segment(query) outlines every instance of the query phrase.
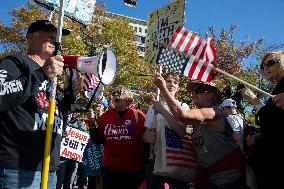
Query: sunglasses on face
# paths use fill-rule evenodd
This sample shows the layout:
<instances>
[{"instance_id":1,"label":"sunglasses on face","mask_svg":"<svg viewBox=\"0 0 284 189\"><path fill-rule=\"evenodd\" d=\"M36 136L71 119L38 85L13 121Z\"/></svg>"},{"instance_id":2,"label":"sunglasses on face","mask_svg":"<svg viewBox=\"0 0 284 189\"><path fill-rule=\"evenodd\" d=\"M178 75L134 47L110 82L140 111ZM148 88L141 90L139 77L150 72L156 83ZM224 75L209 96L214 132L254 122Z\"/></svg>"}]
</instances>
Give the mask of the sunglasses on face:
<instances>
[{"instance_id":1,"label":"sunglasses on face","mask_svg":"<svg viewBox=\"0 0 284 189\"><path fill-rule=\"evenodd\" d=\"M126 93L125 92L121 90L117 90L117 91L112 92L112 96L117 96L126 95Z\"/></svg>"},{"instance_id":2,"label":"sunglasses on face","mask_svg":"<svg viewBox=\"0 0 284 189\"><path fill-rule=\"evenodd\" d=\"M270 61L267 61L261 64L260 69L263 70L268 68L276 64L280 63L280 61L268 60Z\"/></svg>"}]
</instances>

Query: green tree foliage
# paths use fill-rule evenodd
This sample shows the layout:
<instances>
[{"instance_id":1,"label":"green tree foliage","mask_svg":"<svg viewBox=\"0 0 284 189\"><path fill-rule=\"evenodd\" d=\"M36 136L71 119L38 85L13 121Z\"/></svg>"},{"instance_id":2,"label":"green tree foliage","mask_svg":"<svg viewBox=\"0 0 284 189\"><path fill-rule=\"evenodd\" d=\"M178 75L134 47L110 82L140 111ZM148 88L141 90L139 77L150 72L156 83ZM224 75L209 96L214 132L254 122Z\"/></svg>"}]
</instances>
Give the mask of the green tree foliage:
<instances>
[{"instance_id":1,"label":"green tree foliage","mask_svg":"<svg viewBox=\"0 0 284 189\"><path fill-rule=\"evenodd\" d=\"M26 30L31 20L42 19L47 19L47 16L44 10L40 8L36 5L31 3L28 3L27 8L23 6L11 11L10 14L13 16L12 21L9 26L4 25L4 24L1 20L0 25L0 43L4 51L0 53L0 58L8 54L15 53L24 53L26 50Z\"/></svg>"},{"instance_id":2,"label":"green tree foliage","mask_svg":"<svg viewBox=\"0 0 284 189\"><path fill-rule=\"evenodd\" d=\"M124 85L133 89L135 89L138 94L140 91L147 92L154 90L151 77L143 77L139 76L140 73L153 74L156 66L154 65L148 65L144 63L143 59L139 58L137 52L137 48L134 42L134 32L130 26L129 28L129 20L123 17L115 17L109 18L106 13L104 5L97 5L94 12L92 24L86 28L80 24L73 21L68 18L64 17L64 27L71 29L71 34L67 37L63 37L62 43L64 54L68 54L86 56L101 54L104 46L107 46L113 49L116 55L117 61L117 70L116 77L112 85L105 87L105 96L109 95L112 88L118 85ZM19 53L24 54L26 51L26 34L27 28L31 22L40 19L48 19L50 15L50 12L43 8L32 2L27 2L27 6L23 6L11 11L13 18L10 25L4 25L3 21L0 24L0 44L3 50L0 54L0 58L12 53ZM57 20L57 14L54 14L52 19L55 24ZM62 78L60 78L61 84L62 82Z\"/></svg>"}]
</instances>

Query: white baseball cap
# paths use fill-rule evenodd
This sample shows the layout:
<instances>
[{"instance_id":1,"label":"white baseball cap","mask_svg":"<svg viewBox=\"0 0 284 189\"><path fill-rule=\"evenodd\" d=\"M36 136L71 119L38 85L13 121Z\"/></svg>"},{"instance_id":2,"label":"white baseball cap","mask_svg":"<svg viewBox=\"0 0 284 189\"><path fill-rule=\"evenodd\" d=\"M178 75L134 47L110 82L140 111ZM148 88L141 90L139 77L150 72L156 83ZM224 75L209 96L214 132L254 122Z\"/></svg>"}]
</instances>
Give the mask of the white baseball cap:
<instances>
[{"instance_id":1,"label":"white baseball cap","mask_svg":"<svg viewBox=\"0 0 284 189\"><path fill-rule=\"evenodd\" d=\"M237 107L236 101L232 99L225 99L222 104L222 107Z\"/></svg>"}]
</instances>

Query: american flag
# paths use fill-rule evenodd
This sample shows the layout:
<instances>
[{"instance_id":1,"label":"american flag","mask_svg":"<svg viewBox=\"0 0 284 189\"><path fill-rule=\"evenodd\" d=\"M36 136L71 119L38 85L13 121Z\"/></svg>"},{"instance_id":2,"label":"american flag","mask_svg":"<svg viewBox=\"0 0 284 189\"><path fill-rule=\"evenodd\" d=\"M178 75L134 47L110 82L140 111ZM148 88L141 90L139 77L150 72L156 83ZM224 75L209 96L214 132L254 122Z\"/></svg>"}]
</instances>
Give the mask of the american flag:
<instances>
[{"instance_id":1,"label":"american flag","mask_svg":"<svg viewBox=\"0 0 284 189\"><path fill-rule=\"evenodd\" d=\"M197 165L196 157L195 152L192 145L191 136L187 135L182 139L176 134L174 130L166 126L165 125L165 130L164 135L165 141L163 141L164 144L162 150L162 160L156 158L155 165L157 160L159 164L163 166L162 170L161 168L154 170L155 174L167 176L180 180L189 181L193 181L195 177L195 172Z\"/></svg>"},{"instance_id":2,"label":"american flag","mask_svg":"<svg viewBox=\"0 0 284 189\"><path fill-rule=\"evenodd\" d=\"M172 167L181 167L187 169L195 169L197 165L196 158L195 154L193 153L194 151L190 135L185 135L185 137L181 139L176 133L174 130L168 127L165 127L166 150L166 152L167 166Z\"/></svg>"},{"instance_id":3,"label":"american flag","mask_svg":"<svg viewBox=\"0 0 284 189\"><path fill-rule=\"evenodd\" d=\"M96 88L100 81L100 79L95 75L87 73L84 73L84 79L83 86L85 90L89 89L93 89Z\"/></svg>"},{"instance_id":4,"label":"american flag","mask_svg":"<svg viewBox=\"0 0 284 189\"><path fill-rule=\"evenodd\" d=\"M92 95L98 86L98 88L96 94L96 99L102 100L100 99L103 98L103 87L102 82L100 85L100 79L95 75L87 73L84 73L84 76L83 87L85 91L85 95L87 98L91 98Z\"/></svg>"},{"instance_id":5,"label":"american flag","mask_svg":"<svg viewBox=\"0 0 284 189\"><path fill-rule=\"evenodd\" d=\"M215 72L208 64L212 65L216 59L215 52L212 43L212 38L208 38L206 41L199 37L197 34L185 29L183 26L179 26L173 36L170 40L167 47L162 47L159 52L157 60L157 64L160 64L168 70L177 72L182 75L186 76L190 78L206 82L211 82L214 76ZM183 53L174 52L175 50L181 52Z\"/></svg>"}]
</instances>

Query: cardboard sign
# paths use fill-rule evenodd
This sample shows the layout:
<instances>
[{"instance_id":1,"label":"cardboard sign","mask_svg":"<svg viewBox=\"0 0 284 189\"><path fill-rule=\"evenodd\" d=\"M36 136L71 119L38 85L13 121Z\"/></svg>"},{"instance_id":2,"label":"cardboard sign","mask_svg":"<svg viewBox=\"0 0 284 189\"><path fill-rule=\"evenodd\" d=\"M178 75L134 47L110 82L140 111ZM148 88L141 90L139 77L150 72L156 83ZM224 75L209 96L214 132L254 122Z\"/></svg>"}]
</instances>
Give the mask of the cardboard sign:
<instances>
[{"instance_id":1,"label":"cardboard sign","mask_svg":"<svg viewBox=\"0 0 284 189\"><path fill-rule=\"evenodd\" d=\"M83 156L83 168L85 172L86 175L95 176L96 176L101 174L101 166L103 155L103 144L94 144L94 143L90 141L85 149Z\"/></svg>"},{"instance_id":2,"label":"cardboard sign","mask_svg":"<svg viewBox=\"0 0 284 189\"><path fill-rule=\"evenodd\" d=\"M96 1L97 0L65 0L64 5L64 12L65 16L66 16L87 26L91 24L92 16L93 14ZM51 9L54 7L55 9L60 7L60 0L35 0L35 2L40 3L38 4L43 5L48 8Z\"/></svg>"},{"instance_id":3,"label":"cardboard sign","mask_svg":"<svg viewBox=\"0 0 284 189\"><path fill-rule=\"evenodd\" d=\"M68 136L63 138L61 143L60 156L66 158L75 160L79 162L82 162L83 157L83 153L90 137L88 133L83 132L77 129L71 127L67 127L66 132L67 130Z\"/></svg>"},{"instance_id":4,"label":"cardboard sign","mask_svg":"<svg viewBox=\"0 0 284 189\"><path fill-rule=\"evenodd\" d=\"M156 10L153 12L149 14L148 23L148 27L147 25L148 30L146 38L146 42L145 61L148 63L152 64L156 64L156 59L159 51L160 43L161 42L165 44L167 44L174 33L177 30L178 26L183 24L184 14L185 0L176 0L161 8Z\"/></svg>"}]
</instances>

